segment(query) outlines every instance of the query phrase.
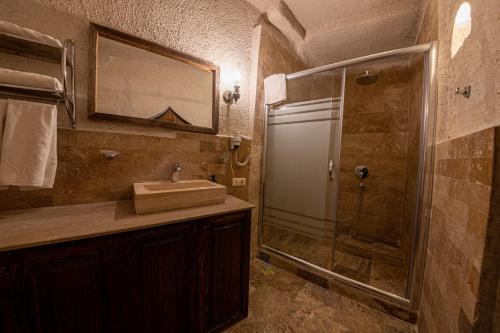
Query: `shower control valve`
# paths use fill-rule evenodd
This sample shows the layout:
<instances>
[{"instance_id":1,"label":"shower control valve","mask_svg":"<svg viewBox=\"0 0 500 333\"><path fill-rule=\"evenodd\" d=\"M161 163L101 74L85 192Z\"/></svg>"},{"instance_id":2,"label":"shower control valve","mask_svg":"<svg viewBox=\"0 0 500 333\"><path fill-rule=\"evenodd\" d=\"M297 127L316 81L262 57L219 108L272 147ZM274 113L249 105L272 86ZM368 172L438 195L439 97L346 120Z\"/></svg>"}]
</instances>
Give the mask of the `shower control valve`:
<instances>
[{"instance_id":1,"label":"shower control valve","mask_svg":"<svg viewBox=\"0 0 500 333\"><path fill-rule=\"evenodd\" d=\"M354 172L355 174L360 180L363 179L367 178L368 176L369 171L367 166L362 165L358 165L357 167L356 165Z\"/></svg>"}]
</instances>

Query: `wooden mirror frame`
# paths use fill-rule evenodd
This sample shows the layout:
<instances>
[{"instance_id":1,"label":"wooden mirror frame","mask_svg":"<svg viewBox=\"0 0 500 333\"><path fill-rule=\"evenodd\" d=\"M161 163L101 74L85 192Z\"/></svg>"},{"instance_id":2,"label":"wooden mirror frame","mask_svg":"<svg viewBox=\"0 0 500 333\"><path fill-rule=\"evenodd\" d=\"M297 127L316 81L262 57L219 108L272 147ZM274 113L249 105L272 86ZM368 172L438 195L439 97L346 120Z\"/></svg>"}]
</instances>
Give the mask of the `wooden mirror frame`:
<instances>
[{"instance_id":1,"label":"wooden mirror frame","mask_svg":"<svg viewBox=\"0 0 500 333\"><path fill-rule=\"evenodd\" d=\"M133 124L167 128L173 130L195 132L214 134L218 133L219 117L219 88L220 72L219 67L212 63L185 53L145 40L135 36L93 23L90 23L90 40L89 63L90 73L88 95L88 118L95 119L113 120ZM211 71L213 76L212 111L212 128L179 123L173 123L152 119L147 119L103 113L97 113L95 107L96 103L97 61L97 42L99 36L103 37L151 52L176 60L192 65L201 69Z\"/></svg>"}]
</instances>

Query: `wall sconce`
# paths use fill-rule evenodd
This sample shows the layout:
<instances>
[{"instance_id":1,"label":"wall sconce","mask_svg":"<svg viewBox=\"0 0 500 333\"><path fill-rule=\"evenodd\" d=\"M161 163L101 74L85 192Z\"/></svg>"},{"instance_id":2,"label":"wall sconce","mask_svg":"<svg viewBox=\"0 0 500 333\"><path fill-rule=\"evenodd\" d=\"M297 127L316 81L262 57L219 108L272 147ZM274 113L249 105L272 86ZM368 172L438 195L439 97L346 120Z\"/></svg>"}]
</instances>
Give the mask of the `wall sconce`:
<instances>
[{"instance_id":1,"label":"wall sconce","mask_svg":"<svg viewBox=\"0 0 500 333\"><path fill-rule=\"evenodd\" d=\"M240 82L241 76L240 72L236 72L233 74L234 82L234 91L228 90L224 91L223 97L224 101L228 104L233 104L237 103L237 102L240 97L240 91L239 93L240 87Z\"/></svg>"}]
</instances>

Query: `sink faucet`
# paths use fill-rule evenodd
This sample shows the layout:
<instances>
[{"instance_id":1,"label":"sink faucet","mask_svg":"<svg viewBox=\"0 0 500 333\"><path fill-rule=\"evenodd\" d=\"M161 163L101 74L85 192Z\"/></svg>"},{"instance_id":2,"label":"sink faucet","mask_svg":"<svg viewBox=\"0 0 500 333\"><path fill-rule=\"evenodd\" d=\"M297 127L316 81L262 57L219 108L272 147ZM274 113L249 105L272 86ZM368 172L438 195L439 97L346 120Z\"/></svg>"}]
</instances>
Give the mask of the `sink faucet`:
<instances>
[{"instance_id":1,"label":"sink faucet","mask_svg":"<svg viewBox=\"0 0 500 333\"><path fill-rule=\"evenodd\" d=\"M180 175L181 167L179 162L174 162L172 165L172 181L174 182L178 182L179 180Z\"/></svg>"}]
</instances>

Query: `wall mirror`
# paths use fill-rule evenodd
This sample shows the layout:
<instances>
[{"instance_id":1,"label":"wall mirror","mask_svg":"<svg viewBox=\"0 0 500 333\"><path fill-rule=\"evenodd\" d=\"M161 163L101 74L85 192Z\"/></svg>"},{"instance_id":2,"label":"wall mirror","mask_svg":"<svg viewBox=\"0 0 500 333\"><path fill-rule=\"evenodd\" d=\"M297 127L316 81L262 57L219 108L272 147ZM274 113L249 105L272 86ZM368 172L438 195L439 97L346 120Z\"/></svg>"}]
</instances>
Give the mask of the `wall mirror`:
<instances>
[{"instance_id":1,"label":"wall mirror","mask_svg":"<svg viewBox=\"0 0 500 333\"><path fill-rule=\"evenodd\" d=\"M119 31L95 24L91 24L91 40L90 61L91 75L89 91L89 117L153 126L158 126L177 130L210 133L217 133L218 127L219 89L219 68L212 63Z\"/></svg>"}]
</instances>

